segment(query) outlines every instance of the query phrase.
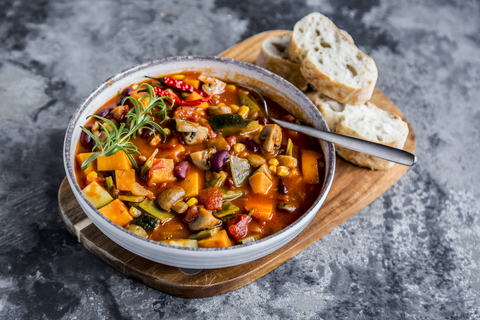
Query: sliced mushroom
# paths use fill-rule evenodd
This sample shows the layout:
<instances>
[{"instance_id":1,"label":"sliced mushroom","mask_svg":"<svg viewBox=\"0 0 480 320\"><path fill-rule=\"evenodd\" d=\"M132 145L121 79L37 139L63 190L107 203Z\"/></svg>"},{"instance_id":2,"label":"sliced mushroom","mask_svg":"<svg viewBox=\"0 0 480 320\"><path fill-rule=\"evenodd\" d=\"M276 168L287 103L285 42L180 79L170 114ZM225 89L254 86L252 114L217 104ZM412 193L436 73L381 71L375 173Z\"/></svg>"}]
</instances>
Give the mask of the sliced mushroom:
<instances>
[{"instance_id":1,"label":"sliced mushroom","mask_svg":"<svg viewBox=\"0 0 480 320\"><path fill-rule=\"evenodd\" d=\"M206 209L202 206L200 206L197 218L192 222L189 225L191 230L196 231L197 231L214 228L222 223L222 221L214 216L213 216L212 212Z\"/></svg>"},{"instance_id":2,"label":"sliced mushroom","mask_svg":"<svg viewBox=\"0 0 480 320\"><path fill-rule=\"evenodd\" d=\"M182 133L185 143L190 144L195 144L199 143L203 141L207 138L208 133L208 129L206 127L200 126L199 126L197 130L197 131L185 133Z\"/></svg>"},{"instance_id":3,"label":"sliced mushroom","mask_svg":"<svg viewBox=\"0 0 480 320\"><path fill-rule=\"evenodd\" d=\"M279 148L281 146L282 138L282 132L281 127L275 124L267 124L263 129L259 136L259 140L264 141L264 143L262 147L264 151L268 153L272 153L273 152L275 148Z\"/></svg>"},{"instance_id":4,"label":"sliced mushroom","mask_svg":"<svg viewBox=\"0 0 480 320\"><path fill-rule=\"evenodd\" d=\"M210 162L209 160L215 151L215 149L214 148L210 148L205 150L194 152L190 154L190 157L195 166L196 166L200 169L205 170L210 170L211 166L210 167Z\"/></svg>"},{"instance_id":5,"label":"sliced mushroom","mask_svg":"<svg viewBox=\"0 0 480 320\"><path fill-rule=\"evenodd\" d=\"M281 155L277 156L277 160L278 160L280 165L283 166L289 167L290 168L294 168L298 166L298 163L297 159L291 156L285 155Z\"/></svg>"},{"instance_id":6,"label":"sliced mushroom","mask_svg":"<svg viewBox=\"0 0 480 320\"><path fill-rule=\"evenodd\" d=\"M198 130L198 128L200 125L194 122L189 121L185 120L177 119L172 119L174 125L176 130L180 132L193 132Z\"/></svg>"},{"instance_id":7,"label":"sliced mushroom","mask_svg":"<svg viewBox=\"0 0 480 320\"><path fill-rule=\"evenodd\" d=\"M266 163L266 159L259 155L253 154L252 154L247 157L247 158L251 166L255 168L259 167L264 164Z\"/></svg>"},{"instance_id":8,"label":"sliced mushroom","mask_svg":"<svg viewBox=\"0 0 480 320\"><path fill-rule=\"evenodd\" d=\"M226 86L226 83L215 78L201 74L198 78L201 81L205 83L202 86L202 90L206 93L210 95L211 94L219 94L223 92Z\"/></svg>"},{"instance_id":9,"label":"sliced mushroom","mask_svg":"<svg viewBox=\"0 0 480 320\"><path fill-rule=\"evenodd\" d=\"M207 111L209 112L207 113L211 116L222 114L228 114L232 113L232 111L230 107L226 106L210 106Z\"/></svg>"},{"instance_id":10,"label":"sliced mushroom","mask_svg":"<svg viewBox=\"0 0 480 320\"><path fill-rule=\"evenodd\" d=\"M273 178L272 174L268 168L267 164L264 163L264 164L259 167L252 175L253 177L253 174L260 172L264 173L270 180L273 180Z\"/></svg>"},{"instance_id":11,"label":"sliced mushroom","mask_svg":"<svg viewBox=\"0 0 480 320\"><path fill-rule=\"evenodd\" d=\"M179 201L185 196L185 190L179 186L175 186L167 189L160 193L156 199L157 204L163 209L167 211L168 211Z\"/></svg>"}]
</instances>

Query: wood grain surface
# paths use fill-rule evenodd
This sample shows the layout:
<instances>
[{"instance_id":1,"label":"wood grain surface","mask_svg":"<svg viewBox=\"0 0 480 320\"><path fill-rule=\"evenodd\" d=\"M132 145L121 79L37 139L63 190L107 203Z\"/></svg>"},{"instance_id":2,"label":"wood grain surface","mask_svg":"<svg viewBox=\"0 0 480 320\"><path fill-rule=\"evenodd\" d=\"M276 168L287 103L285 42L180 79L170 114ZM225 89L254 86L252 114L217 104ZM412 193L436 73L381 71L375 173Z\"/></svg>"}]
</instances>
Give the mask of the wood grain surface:
<instances>
[{"instance_id":1,"label":"wood grain surface","mask_svg":"<svg viewBox=\"0 0 480 320\"><path fill-rule=\"evenodd\" d=\"M188 275L177 268L156 263L138 256L117 245L96 228L81 209L75 198L66 177L59 188L59 204L61 217L70 233L90 251L122 273L151 287L176 296L195 298L212 296L231 291L246 285L268 273L311 245L365 207L396 183L407 172L408 167L396 165L389 171L373 171L355 166L338 157L334 181L328 196L321 209L309 225L292 241L280 249L260 259L246 264L220 269L203 270L195 275ZM261 44L266 38L283 34L288 31L274 30L255 35L221 53L221 56L254 63L260 49ZM376 87L371 101L381 108L395 113L407 121L395 104ZM413 153L416 145L415 135L409 123L410 131L404 149Z\"/></svg>"}]
</instances>

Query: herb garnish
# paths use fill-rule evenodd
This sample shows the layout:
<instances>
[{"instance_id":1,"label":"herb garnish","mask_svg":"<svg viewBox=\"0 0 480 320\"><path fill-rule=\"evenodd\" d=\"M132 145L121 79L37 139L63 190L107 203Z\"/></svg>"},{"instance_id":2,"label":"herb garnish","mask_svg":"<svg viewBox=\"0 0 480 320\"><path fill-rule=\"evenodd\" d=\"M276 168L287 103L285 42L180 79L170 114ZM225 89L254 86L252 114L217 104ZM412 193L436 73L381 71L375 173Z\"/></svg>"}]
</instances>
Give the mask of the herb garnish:
<instances>
[{"instance_id":1,"label":"herb garnish","mask_svg":"<svg viewBox=\"0 0 480 320\"><path fill-rule=\"evenodd\" d=\"M138 166L132 154L139 153L137 147L129 140L135 137L139 129L150 130L155 134L154 128L158 130L163 137L163 143L166 139L166 134L162 127L156 122L152 113L153 109L158 108L154 113L161 116L160 124L164 122L167 118L167 105L164 100L170 100L169 108L173 106L174 100L170 97L160 96L156 96L154 89L150 84L142 83L137 87L146 86L147 89L143 91L148 93L148 95L144 95L137 99L130 96L123 99L122 106L129 99L134 105L124 117L131 123L127 129L125 122L122 122L119 127L112 121L103 117L96 115L91 115L86 118L94 117L100 120L98 125L104 130L107 135L106 141L102 142L89 130L82 126L79 127L94 140L95 144L92 151L97 149L101 151L95 152L91 155L82 163L81 169L86 170L92 161L101 156L110 156L121 150L125 152L133 166L138 171ZM142 105L141 100L149 98L147 108ZM106 123L113 128L110 132L102 122Z\"/></svg>"}]
</instances>

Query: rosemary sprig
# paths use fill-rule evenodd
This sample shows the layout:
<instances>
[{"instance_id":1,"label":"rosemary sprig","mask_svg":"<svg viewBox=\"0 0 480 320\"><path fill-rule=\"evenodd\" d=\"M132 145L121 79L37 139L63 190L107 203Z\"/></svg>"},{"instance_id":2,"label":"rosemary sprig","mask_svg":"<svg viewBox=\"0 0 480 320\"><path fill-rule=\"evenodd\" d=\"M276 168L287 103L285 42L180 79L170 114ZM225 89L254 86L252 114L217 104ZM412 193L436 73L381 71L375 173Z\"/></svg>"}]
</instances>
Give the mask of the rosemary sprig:
<instances>
[{"instance_id":1,"label":"rosemary sprig","mask_svg":"<svg viewBox=\"0 0 480 320\"><path fill-rule=\"evenodd\" d=\"M98 148L99 151L95 152L86 159L81 165L81 169L84 170L96 159L101 156L110 156L121 150L125 152L133 166L138 171L138 166L132 154L139 153L137 147L130 141L131 137L135 138L136 134L139 129L154 131L152 127L158 130L163 138L164 143L166 139L166 134L162 127L156 122L152 112L161 116L160 124L164 122L167 118L167 106L172 107L174 103L173 98L161 96L156 98L153 87L147 83L143 83L138 86L146 86L147 95L144 95L137 99L129 96L122 101L123 106L128 99L132 102L134 107L124 116L129 120L130 124L128 129L123 121L118 128L115 123L108 119L95 115L88 116L87 118L94 117L108 124L112 129L110 132L100 121L99 124L107 135L106 141L102 142L89 130L82 126L79 127L94 140L95 144L92 151ZM148 105L144 107L141 101L148 98ZM165 104L165 100L170 100L170 105ZM158 110L154 111L157 107Z\"/></svg>"}]
</instances>

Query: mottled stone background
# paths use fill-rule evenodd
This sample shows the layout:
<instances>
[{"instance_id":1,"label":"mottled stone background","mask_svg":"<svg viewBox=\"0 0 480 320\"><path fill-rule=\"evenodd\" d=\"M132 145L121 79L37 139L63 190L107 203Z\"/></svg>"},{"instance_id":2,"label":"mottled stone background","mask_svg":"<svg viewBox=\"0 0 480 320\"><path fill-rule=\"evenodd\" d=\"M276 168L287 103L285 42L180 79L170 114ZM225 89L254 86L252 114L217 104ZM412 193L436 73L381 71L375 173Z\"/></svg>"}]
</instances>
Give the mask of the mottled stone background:
<instances>
[{"instance_id":1,"label":"mottled stone background","mask_svg":"<svg viewBox=\"0 0 480 320\"><path fill-rule=\"evenodd\" d=\"M153 318L292 319L388 319L480 319L480 224L479 211L480 145L480 2L455 0L365 1L344 0L206 1L105 1L1 0L0 9L0 319L108 319ZM320 11L352 35L359 47L375 59L379 72L378 86L394 101L410 121L417 135L419 162L391 189L365 209L306 250L256 282L230 293L203 299L181 299L149 288L124 276L84 249L64 228L58 214L56 194L63 177L62 146L65 128L75 108L102 80L134 64L161 57L186 54L213 55L258 32L273 29L292 29L296 21L312 11Z\"/></svg>"}]
</instances>

